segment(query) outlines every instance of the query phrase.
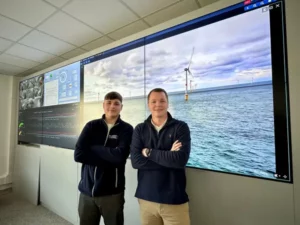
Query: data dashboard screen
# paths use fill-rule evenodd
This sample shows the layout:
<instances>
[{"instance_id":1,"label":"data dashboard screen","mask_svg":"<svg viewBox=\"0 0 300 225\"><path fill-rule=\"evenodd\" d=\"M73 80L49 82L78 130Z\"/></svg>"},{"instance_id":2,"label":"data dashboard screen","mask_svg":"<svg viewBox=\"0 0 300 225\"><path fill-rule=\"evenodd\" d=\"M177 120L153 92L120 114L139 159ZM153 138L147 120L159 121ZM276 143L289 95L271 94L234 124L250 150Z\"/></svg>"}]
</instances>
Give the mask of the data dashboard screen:
<instances>
[{"instance_id":1,"label":"data dashboard screen","mask_svg":"<svg viewBox=\"0 0 300 225\"><path fill-rule=\"evenodd\" d=\"M71 64L53 71L45 73L44 85L44 94L45 92L44 101L44 106L58 105L62 104L75 103L80 101L80 62L78 62Z\"/></svg>"}]
</instances>

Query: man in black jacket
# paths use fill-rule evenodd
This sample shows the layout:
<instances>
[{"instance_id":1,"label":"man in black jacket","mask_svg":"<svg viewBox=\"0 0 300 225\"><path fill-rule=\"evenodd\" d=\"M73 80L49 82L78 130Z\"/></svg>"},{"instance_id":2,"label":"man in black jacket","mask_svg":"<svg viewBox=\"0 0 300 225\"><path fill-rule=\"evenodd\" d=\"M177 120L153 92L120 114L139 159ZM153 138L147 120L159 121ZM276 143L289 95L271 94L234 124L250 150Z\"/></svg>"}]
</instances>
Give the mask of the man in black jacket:
<instances>
[{"instance_id":1,"label":"man in black jacket","mask_svg":"<svg viewBox=\"0 0 300 225\"><path fill-rule=\"evenodd\" d=\"M142 225L190 225L190 220L189 215L188 196L185 190L186 184L185 167L189 158L191 142L189 126L184 122L174 119L168 111L168 96L165 90L160 88L155 88L148 95L148 106L151 114L145 122L138 125L134 131L131 146L131 159L133 168L138 169L138 186L135 195L139 200Z\"/></svg>"},{"instance_id":2,"label":"man in black jacket","mask_svg":"<svg viewBox=\"0 0 300 225\"><path fill-rule=\"evenodd\" d=\"M123 213L124 201L125 179L125 168L126 160L129 154L130 144L134 127L120 119L120 113L122 109L122 96L116 92L111 92L105 95L103 104L104 114L101 119L92 120L86 124L80 135L75 148L74 158L76 162L82 163L81 178L79 185L80 196L78 209L80 220L80 225L99 225L101 215L106 225L124 225L124 219Z\"/></svg>"}]
</instances>

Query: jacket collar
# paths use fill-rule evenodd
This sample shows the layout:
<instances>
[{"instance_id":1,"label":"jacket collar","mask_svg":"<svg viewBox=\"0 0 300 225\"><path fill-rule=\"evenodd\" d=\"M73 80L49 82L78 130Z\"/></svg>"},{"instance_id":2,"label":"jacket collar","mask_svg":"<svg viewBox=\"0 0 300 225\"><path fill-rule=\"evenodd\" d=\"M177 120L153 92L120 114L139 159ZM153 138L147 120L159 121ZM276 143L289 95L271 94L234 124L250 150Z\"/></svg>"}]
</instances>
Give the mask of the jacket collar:
<instances>
[{"instance_id":1,"label":"jacket collar","mask_svg":"<svg viewBox=\"0 0 300 225\"><path fill-rule=\"evenodd\" d=\"M120 114L118 118L119 119L117 119L115 124L117 124L121 122L122 121L120 117ZM106 122L105 119L105 114L102 115L102 120Z\"/></svg>"},{"instance_id":2,"label":"jacket collar","mask_svg":"<svg viewBox=\"0 0 300 225\"><path fill-rule=\"evenodd\" d=\"M167 112L168 116L168 117L167 121L165 125L169 124L173 119L173 118L169 112ZM149 117L144 121L151 124L152 116L150 113Z\"/></svg>"}]
</instances>

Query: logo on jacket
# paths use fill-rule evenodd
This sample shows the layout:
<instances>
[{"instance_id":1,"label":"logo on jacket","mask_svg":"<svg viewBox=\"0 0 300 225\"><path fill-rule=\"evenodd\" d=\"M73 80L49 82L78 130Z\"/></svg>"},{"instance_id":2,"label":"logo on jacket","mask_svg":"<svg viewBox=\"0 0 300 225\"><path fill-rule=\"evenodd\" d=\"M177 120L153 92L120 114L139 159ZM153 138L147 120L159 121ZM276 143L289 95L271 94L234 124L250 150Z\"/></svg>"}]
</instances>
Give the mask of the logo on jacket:
<instances>
[{"instance_id":1,"label":"logo on jacket","mask_svg":"<svg viewBox=\"0 0 300 225\"><path fill-rule=\"evenodd\" d=\"M118 139L118 135L109 135L108 138L111 139Z\"/></svg>"}]
</instances>

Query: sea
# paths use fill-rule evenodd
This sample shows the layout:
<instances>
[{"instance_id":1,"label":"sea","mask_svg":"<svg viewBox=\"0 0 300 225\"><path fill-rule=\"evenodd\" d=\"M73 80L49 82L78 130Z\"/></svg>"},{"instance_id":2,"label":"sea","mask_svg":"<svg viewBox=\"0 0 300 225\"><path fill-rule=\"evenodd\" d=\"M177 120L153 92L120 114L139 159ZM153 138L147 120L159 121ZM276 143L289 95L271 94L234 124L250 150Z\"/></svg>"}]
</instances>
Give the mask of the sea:
<instances>
[{"instance_id":1,"label":"sea","mask_svg":"<svg viewBox=\"0 0 300 225\"><path fill-rule=\"evenodd\" d=\"M187 166L195 168L266 178L274 178L275 170L275 153L273 99L272 84L265 84L263 85L250 85L216 89L209 89L200 91L196 91L189 93L189 99L185 102L184 92L174 93L169 95L169 111L174 118L185 121L189 126L191 134L191 149L190 158ZM135 126L145 120L149 114L146 102L146 97L141 98L125 99L123 103L123 108L121 114L122 119ZM84 121L86 122L94 118L99 118L103 112L102 107L102 103L96 102L92 103L88 103L84 105Z\"/></svg>"}]
</instances>

